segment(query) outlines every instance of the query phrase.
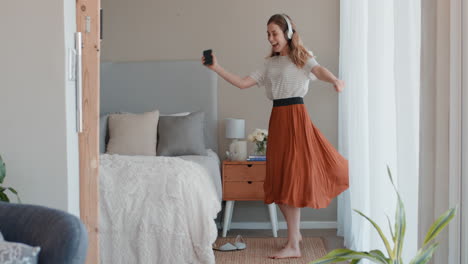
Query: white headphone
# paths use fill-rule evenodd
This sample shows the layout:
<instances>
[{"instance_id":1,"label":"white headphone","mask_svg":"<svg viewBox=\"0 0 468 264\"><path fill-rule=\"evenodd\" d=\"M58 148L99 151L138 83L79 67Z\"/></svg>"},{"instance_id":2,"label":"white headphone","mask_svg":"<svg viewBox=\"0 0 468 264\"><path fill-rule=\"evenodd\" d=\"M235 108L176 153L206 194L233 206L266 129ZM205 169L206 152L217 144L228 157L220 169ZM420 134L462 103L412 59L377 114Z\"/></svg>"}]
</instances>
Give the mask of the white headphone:
<instances>
[{"instance_id":1,"label":"white headphone","mask_svg":"<svg viewBox=\"0 0 468 264\"><path fill-rule=\"evenodd\" d=\"M286 15L281 14L281 16L285 19L287 23L288 29L287 35L288 39L292 39L293 31L290 21L287 17Z\"/></svg>"}]
</instances>

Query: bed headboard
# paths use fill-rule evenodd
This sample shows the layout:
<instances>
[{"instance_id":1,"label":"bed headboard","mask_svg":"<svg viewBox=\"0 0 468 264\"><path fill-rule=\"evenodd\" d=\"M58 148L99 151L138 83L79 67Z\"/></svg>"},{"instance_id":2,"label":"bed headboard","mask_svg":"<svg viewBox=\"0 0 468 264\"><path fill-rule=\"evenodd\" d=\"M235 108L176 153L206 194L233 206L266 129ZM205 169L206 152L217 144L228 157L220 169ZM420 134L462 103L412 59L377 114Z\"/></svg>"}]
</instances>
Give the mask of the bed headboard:
<instances>
[{"instance_id":1,"label":"bed headboard","mask_svg":"<svg viewBox=\"0 0 468 264\"><path fill-rule=\"evenodd\" d=\"M162 113L169 114L179 112L185 112L204 111L206 120L205 139L207 147L217 152L217 124L218 120L217 113L217 78L216 74L202 65L200 61L146 61L142 62L101 62L101 73L100 110L101 114L121 111L126 112L138 113L150 111L157 109Z\"/></svg>"}]
</instances>

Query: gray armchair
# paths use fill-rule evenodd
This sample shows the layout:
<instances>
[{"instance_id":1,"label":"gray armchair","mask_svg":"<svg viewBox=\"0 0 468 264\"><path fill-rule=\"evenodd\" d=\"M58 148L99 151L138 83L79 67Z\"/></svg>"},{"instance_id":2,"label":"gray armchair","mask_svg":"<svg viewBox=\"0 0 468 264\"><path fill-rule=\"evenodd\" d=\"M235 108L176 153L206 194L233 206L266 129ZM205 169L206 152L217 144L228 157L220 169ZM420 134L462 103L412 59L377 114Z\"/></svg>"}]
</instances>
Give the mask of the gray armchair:
<instances>
[{"instance_id":1,"label":"gray armchair","mask_svg":"<svg viewBox=\"0 0 468 264\"><path fill-rule=\"evenodd\" d=\"M81 264L85 262L87 252L88 242L87 230L79 218L66 212L41 206L0 202L0 230L6 241L18 242L34 246L38 246L42 248L39 254L39 263L52 264Z\"/></svg>"}]
</instances>

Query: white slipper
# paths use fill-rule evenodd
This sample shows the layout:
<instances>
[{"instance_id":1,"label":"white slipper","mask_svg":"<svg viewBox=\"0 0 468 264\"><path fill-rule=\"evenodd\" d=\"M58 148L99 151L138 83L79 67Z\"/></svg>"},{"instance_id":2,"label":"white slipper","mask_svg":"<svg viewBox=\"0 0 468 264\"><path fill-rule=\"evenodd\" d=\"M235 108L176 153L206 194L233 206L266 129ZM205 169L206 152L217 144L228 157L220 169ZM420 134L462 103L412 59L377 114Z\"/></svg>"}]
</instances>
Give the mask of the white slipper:
<instances>
[{"instance_id":1,"label":"white slipper","mask_svg":"<svg viewBox=\"0 0 468 264\"><path fill-rule=\"evenodd\" d=\"M231 243L227 243L219 247L215 247L212 249L219 251L233 251L238 250L238 248L232 244Z\"/></svg>"},{"instance_id":2,"label":"white slipper","mask_svg":"<svg viewBox=\"0 0 468 264\"><path fill-rule=\"evenodd\" d=\"M213 249L219 251L230 251L243 250L246 248L246 244L242 237L239 235L238 235L235 240L235 241L234 245L230 243L227 243L219 247L213 246Z\"/></svg>"},{"instance_id":3,"label":"white slipper","mask_svg":"<svg viewBox=\"0 0 468 264\"><path fill-rule=\"evenodd\" d=\"M238 235L235 240L235 243L234 244L237 249L238 250L242 250L246 248L246 244L242 237L243 236Z\"/></svg>"}]
</instances>

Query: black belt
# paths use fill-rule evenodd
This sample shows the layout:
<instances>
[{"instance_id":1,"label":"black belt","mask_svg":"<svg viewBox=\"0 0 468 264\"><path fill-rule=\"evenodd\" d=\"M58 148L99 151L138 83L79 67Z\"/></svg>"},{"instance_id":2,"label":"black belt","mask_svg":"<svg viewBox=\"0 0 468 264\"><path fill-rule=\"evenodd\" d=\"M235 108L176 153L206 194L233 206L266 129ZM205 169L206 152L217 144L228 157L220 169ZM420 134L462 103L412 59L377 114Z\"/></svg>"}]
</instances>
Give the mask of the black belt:
<instances>
[{"instance_id":1,"label":"black belt","mask_svg":"<svg viewBox=\"0 0 468 264\"><path fill-rule=\"evenodd\" d=\"M280 106L284 106L296 104L304 104L303 97L291 97L289 98L277 99L273 100L273 107Z\"/></svg>"}]
</instances>

